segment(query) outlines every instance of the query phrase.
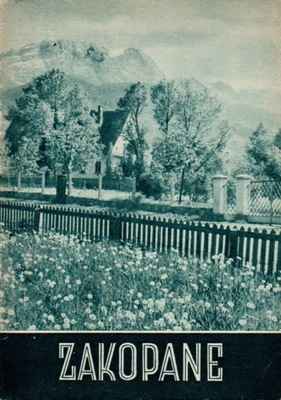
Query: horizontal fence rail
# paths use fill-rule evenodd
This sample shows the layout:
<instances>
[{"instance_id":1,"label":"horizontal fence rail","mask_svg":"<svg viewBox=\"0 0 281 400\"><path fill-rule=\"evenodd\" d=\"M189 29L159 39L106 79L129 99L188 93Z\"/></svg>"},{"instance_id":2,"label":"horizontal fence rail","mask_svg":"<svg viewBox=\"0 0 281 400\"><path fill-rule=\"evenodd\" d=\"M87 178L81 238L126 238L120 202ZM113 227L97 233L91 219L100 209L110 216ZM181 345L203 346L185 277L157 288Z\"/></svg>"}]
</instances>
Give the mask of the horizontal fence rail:
<instances>
[{"instance_id":1,"label":"horizontal fence rail","mask_svg":"<svg viewBox=\"0 0 281 400\"><path fill-rule=\"evenodd\" d=\"M40 233L44 233L52 230L60 234L73 235L86 238L92 241L104 238L109 238L117 240L128 241L151 250L166 252L174 248L181 256L196 257L202 260L210 260L214 255L222 254L244 265L248 263L258 268L256 269L265 274L274 274L281 270L281 234L274 231L261 230L248 228L232 229L228 226L211 224L192 223L169 219L131 214L106 212L95 212L89 210L52 206L42 206L4 201L0 201L0 221L4 224L4 228L11 232L16 232L22 230L34 230Z\"/></svg>"}]
</instances>

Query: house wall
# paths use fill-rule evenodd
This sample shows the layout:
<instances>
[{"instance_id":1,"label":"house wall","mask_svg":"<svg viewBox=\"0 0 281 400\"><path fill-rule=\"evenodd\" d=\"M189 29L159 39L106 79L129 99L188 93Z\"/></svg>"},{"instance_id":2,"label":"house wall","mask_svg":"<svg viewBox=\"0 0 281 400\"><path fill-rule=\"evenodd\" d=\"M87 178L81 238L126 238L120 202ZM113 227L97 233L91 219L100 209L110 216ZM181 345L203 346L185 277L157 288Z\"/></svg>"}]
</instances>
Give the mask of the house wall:
<instances>
[{"instance_id":1,"label":"house wall","mask_svg":"<svg viewBox=\"0 0 281 400\"><path fill-rule=\"evenodd\" d=\"M117 139L115 143L109 145L108 151L109 155L111 151L111 165L112 171L119 167L121 163L123 158L126 154L126 149L128 142L125 138L124 133L126 130L128 124L128 120L126 120L123 127L122 131ZM101 173L103 176L106 172L108 164L107 160L108 154L106 154L99 158L94 162L89 164L85 172L88 177L95 173L96 170L95 165L96 161L101 161ZM102 107L99 107L97 112L95 112L98 125L102 125L104 116ZM72 175L75 177L81 176L81 171L76 171L78 172ZM85 174L82 175L86 178Z\"/></svg>"},{"instance_id":2,"label":"house wall","mask_svg":"<svg viewBox=\"0 0 281 400\"><path fill-rule=\"evenodd\" d=\"M122 157L117 156L113 156L111 160L111 168L113 171L120 166L122 159Z\"/></svg>"},{"instance_id":3,"label":"house wall","mask_svg":"<svg viewBox=\"0 0 281 400\"><path fill-rule=\"evenodd\" d=\"M115 157L123 157L125 153L125 150L127 142L123 135L120 135L116 141L112 148L112 156Z\"/></svg>"},{"instance_id":4,"label":"house wall","mask_svg":"<svg viewBox=\"0 0 281 400\"><path fill-rule=\"evenodd\" d=\"M101 173L103 176L106 172L106 159L105 157L103 158L97 158L97 160L95 162L89 163L85 171L85 173L81 173L81 171L77 171L72 174L72 177L75 178L93 178L94 174L96 177L96 162L99 161L101 162Z\"/></svg>"}]
</instances>

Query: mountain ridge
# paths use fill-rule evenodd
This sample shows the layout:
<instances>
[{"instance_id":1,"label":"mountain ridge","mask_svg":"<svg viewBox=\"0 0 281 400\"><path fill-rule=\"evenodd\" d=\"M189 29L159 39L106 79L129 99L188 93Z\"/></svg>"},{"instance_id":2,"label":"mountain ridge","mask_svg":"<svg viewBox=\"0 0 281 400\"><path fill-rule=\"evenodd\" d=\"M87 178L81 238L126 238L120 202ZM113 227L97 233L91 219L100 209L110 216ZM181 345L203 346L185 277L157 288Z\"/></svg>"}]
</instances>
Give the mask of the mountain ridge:
<instances>
[{"instance_id":1,"label":"mountain ridge","mask_svg":"<svg viewBox=\"0 0 281 400\"><path fill-rule=\"evenodd\" d=\"M111 57L107 49L92 42L77 42L66 40L44 41L27 45L17 50L10 50L0 54L0 99L4 114L14 101L21 93L21 88L28 84L36 77L54 68L58 68L64 72L69 83L78 83L87 94L95 106L102 104L105 109L115 109L118 99L124 94L124 90L131 84L139 81L150 86L166 78L153 60L142 51L134 48L125 49L122 54ZM281 125L281 97L279 92L270 90L253 90L245 89L236 91L224 82L204 83L194 78L187 77L198 88L207 87L213 94L217 96L222 105L222 117L228 120L230 124L237 127L237 136L246 137L261 121L268 129L277 130Z\"/></svg>"},{"instance_id":2,"label":"mountain ridge","mask_svg":"<svg viewBox=\"0 0 281 400\"><path fill-rule=\"evenodd\" d=\"M119 56L111 57L106 49L95 45L91 42L77 42L61 40L57 41L46 40L38 44L31 44L17 50L11 50L0 55L0 60L1 70L4 71L0 80L1 87L5 89L23 84L26 84L37 76L53 68L58 68L62 70L67 74L87 77L89 83L100 85L106 83L135 82L136 80L154 83L164 77L154 62L140 50L134 49L127 49Z\"/></svg>"}]
</instances>

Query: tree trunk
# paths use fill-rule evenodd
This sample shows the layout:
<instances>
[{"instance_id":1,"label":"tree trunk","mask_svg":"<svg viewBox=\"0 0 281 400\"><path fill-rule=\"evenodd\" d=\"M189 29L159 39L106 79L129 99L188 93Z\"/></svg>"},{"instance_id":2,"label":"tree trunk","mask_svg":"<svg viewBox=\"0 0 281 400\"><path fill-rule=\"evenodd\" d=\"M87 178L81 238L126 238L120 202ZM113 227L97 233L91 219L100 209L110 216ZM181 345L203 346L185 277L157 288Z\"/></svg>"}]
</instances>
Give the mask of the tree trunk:
<instances>
[{"instance_id":1,"label":"tree trunk","mask_svg":"<svg viewBox=\"0 0 281 400\"><path fill-rule=\"evenodd\" d=\"M179 199L178 204L181 204L182 198L183 187L184 183L185 171L186 166L184 165L182 170L181 179L180 191L179 195Z\"/></svg>"},{"instance_id":2,"label":"tree trunk","mask_svg":"<svg viewBox=\"0 0 281 400\"><path fill-rule=\"evenodd\" d=\"M18 172L17 179L17 190L20 191L21 189L21 172Z\"/></svg>"},{"instance_id":3,"label":"tree trunk","mask_svg":"<svg viewBox=\"0 0 281 400\"><path fill-rule=\"evenodd\" d=\"M72 180L72 170L68 170L67 176L68 180L68 196L70 197L72 194L72 187L73 189Z\"/></svg>"},{"instance_id":4,"label":"tree trunk","mask_svg":"<svg viewBox=\"0 0 281 400\"><path fill-rule=\"evenodd\" d=\"M174 174L171 174L170 177L170 205L173 206L174 201L175 187L175 183Z\"/></svg>"},{"instance_id":5,"label":"tree trunk","mask_svg":"<svg viewBox=\"0 0 281 400\"><path fill-rule=\"evenodd\" d=\"M42 172L41 181L41 193L43 194L45 193L46 177L46 171L44 171Z\"/></svg>"},{"instance_id":6,"label":"tree trunk","mask_svg":"<svg viewBox=\"0 0 281 400\"><path fill-rule=\"evenodd\" d=\"M101 174L101 172L98 177L98 200L101 200L102 198L102 182L103 178Z\"/></svg>"},{"instance_id":7,"label":"tree trunk","mask_svg":"<svg viewBox=\"0 0 281 400\"><path fill-rule=\"evenodd\" d=\"M136 195L136 185L137 187L136 182L136 178L134 175L132 178L132 199L134 199Z\"/></svg>"}]
</instances>

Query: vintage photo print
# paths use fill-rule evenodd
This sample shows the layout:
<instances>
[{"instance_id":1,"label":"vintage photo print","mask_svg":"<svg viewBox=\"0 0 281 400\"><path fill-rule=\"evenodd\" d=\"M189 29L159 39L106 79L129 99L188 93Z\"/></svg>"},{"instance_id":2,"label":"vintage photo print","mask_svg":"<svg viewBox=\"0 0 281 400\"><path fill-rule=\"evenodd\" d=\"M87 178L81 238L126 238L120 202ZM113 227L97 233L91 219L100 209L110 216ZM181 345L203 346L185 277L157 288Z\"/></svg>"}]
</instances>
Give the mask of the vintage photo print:
<instances>
[{"instance_id":1,"label":"vintage photo print","mask_svg":"<svg viewBox=\"0 0 281 400\"><path fill-rule=\"evenodd\" d=\"M278 376L280 354L281 180L281 4L278 0L28 0L0 0L0 342L0 397L4 399L200 399L281 398Z\"/></svg>"}]
</instances>

